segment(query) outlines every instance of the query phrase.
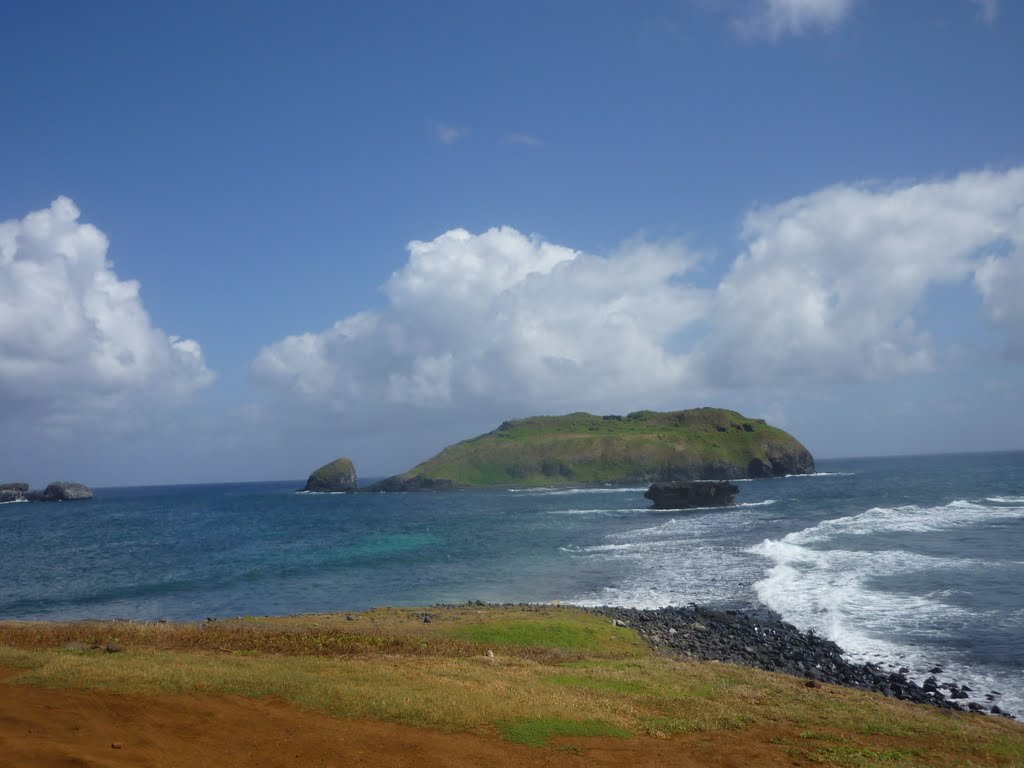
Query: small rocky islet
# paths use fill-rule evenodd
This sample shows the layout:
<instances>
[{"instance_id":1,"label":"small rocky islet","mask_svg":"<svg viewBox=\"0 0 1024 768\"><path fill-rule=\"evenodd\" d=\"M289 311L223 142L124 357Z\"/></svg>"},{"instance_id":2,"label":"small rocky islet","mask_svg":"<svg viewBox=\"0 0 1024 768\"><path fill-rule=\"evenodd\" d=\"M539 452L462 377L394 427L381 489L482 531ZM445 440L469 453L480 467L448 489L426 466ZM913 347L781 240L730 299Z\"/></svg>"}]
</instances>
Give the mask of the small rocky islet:
<instances>
[{"instance_id":1,"label":"small rocky islet","mask_svg":"<svg viewBox=\"0 0 1024 768\"><path fill-rule=\"evenodd\" d=\"M41 490L31 489L27 483L16 482L0 484L0 503L17 502L39 502L78 501L92 499L94 494L90 488L80 483L61 481L51 483Z\"/></svg>"}]
</instances>

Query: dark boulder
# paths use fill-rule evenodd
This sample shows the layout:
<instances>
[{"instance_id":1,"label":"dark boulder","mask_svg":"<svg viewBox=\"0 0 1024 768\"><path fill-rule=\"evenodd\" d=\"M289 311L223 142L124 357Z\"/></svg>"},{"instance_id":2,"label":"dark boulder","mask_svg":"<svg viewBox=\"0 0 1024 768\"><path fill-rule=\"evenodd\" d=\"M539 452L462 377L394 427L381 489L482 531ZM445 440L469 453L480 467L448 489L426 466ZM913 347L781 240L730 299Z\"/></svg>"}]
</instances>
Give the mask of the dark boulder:
<instances>
[{"instance_id":1,"label":"dark boulder","mask_svg":"<svg viewBox=\"0 0 1024 768\"><path fill-rule=\"evenodd\" d=\"M303 490L308 492L321 493L334 493L355 491L357 487L357 478L354 466L350 459L341 457L315 470L309 477Z\"/></svg>"},{"instance_id":2,"label":"dark boulder","mask_svg":"<svg viewBox=\"0 0 1024 768\"><path fill-rule=\"evenodd\" d=\"M683 509L714 506L723 506L732 504L739 489L736 485L727 481L670 481L653 483L644 496L653 501L656 509Z\"/></svg>"}]
</instances>

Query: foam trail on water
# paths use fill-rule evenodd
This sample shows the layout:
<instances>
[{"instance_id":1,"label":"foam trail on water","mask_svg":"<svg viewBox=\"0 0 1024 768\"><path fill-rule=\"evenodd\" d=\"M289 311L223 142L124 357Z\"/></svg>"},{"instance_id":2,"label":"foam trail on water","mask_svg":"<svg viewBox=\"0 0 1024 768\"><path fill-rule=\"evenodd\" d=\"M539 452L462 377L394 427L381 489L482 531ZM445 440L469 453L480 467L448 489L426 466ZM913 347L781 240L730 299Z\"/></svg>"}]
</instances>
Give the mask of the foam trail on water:
<instances>
[{"instance_id":1,"label":"foam trail on water","mask_svg":"<svg viewBox=\"0 0 1024 768\"><path fill-rule=\"evenodd\" d=\"M852 659L862 662L892 662L909 667L912 676L921 681L940 660L947 676L970 685L977 697L998 685L1007 694L998 705L1014 713L1024 713L1024 670L1010 671L1010 678L998 684L989 673L958 662L964 655L949 645L949 628L992 624L996 619L983 611L954 603L956 589L940 588L924 593L872 587L880 578L889 583L928 574L951 574L993 568L988 560L963 557L925 555L899 547L915 539L900 535L952 531L971 526L1024 517L1024 508L992 507L961 500L934 507L873 508L859 514L827 520L776 540L767 539L747 550L774 563L753 587L760 601L802 630L811 629L837 642ZM859 540L877 541L881 538L894 549L861 551L855 546ZM1003 618L1009 625L1024 624L1024 608Z\"/></svg>"},{"instance_id":2,"label":"foam trail on water","mask_svg":"<svg viewBox=\"0 0 1024 768\"><path fill-rule=\"evenodd\" d=\"M606 509L575 509L553 510L548 511L547 514L556 515L593 515L616 516L624 516L639 513L646 513L651 511L651 507L643 508L628 508Z\"/></svg>"},{"instance_id":3,"label":"foam trail on water","mask_svg":"<svg viewBox=\"0 0 1024 768\"><path fill-rule=\"evenodd\" d=\"M648 486L638 487L624 487L617 486L613 487L560 488L542 487L523 489L507 488L508 493L528 495L553 496L614 493L641 493L647 490Z\"/></svg>"}]
</instances>

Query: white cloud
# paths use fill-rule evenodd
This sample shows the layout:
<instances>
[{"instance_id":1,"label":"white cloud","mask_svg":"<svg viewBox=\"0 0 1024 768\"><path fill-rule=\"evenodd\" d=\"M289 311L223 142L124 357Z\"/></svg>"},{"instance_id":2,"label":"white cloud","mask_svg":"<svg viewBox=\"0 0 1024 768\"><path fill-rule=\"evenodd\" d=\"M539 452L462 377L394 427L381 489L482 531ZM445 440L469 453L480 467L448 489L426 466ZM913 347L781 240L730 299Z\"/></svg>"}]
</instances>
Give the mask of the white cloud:
<instances>
[{"instance_id":1,"label":"white cloud","mask_svg":"<svg viewBox=\"0 0 1024 768\"><path fill-rule=\"evenodd\" d=\"M1016 300L1024 289L1024 167L1005 172L968 173L952 179L895 186L839 185L747 213L741 233L746 245L715 288L705 291L688 282L699 257L678 243L630 242L603 258L501 227L477 235L456 228L430 241L410 242L408 263L386 282L387 308L349 316L323 332L291 336L265 347L253 364L253 375L285 404L311 406L316 417L366 425L385 413L486 413L502 418L516 414L584 409L601 412L722 402L724 390L748 393L747 400L806 385L806 390L854 381L885 379L934 370L944 358L917 317L930 288L941 284L956 285L966 301L982 302L995 324L1008 334L1013 348L1024 351L1024 317Z\"/></svg>"},{"instance_id":2,"label":"white cloud","mask_svg":"<svg viewBox=\"0 0 1024 768\"><path fill-rule=\"evenodd\" d=\"M850 13L854 4L854 0L755 0L750 5L747 14L736 20L736 27L740 33L748 36L776 40L786 35L799 36L813 29L829 32L838 26Z\"/></svg>"},{"instance_id":3,"label":"white cloud","mask_svg":"<svg viewBox=\"0 0 1024 768\"><path fill-rule=\"evenodd\" d=\"M984 299L985 307L993 323L1007 332L1007 350L1013 357L1024 360L1024 268L1024 247L1020 246L1024 239L1019 237L1016 242L1018 247L1016 251L1006 256L989 255L975 272L975 282Z\"/></svg>"},{"instance_id":4,"label":"white cloud","mask_svg":"<svg viewBox=\"0 0 1024 768\"><path fill-rule=\"evenodd\" d=\"M971 173L949 180L891 188L840 185L747 214L742 232L749 245L718 287L714 328L702 351L713 380L734 384L808 379L875 378L929 370L934 364L928 329L918 328L913 314L929 287L941 283L959 283L973 274L981 250L1007 240L1024 244L1024 168L1004 173ZM990 261L982 269L979 285L984 291L991 275L1009 270L1003 260ZM1009 304L1009 297L994 290L986 298L994 308Z\"/></svg>"},{"instance_id":5,"label":"white cloud","mask_svg":"<svg viewBox=\"0 0 1024 768\"><path fill-rule=\"evenodd\" d=\"M159 403L178 400L213 381L213 374L206 368L200 347L195 341L170 336L152 326L139 296L138 282L119 280L107 258L108 240L95 226L78 223L79 211L71 200L60 196L48 209L29 213L24 219L0 222L0 420L20 417L55 426L123 413L129 402Z\"/></svg>"},{"instance_id":6,"label":"white cloud","mask_svg":"<svg viewBox=\"0 0 1024 768\"><path fill-rule=\"evenodd\" d=\"M453 144L463 138L468 134L468 130L460 127L445 123L433 123L431 126L432 133L437 140L444 144L449 145Z\"/></svg>"},{"instance_id":7,"label":"white cloud","mask_svg":"<svg viewBox=\"0 0 1024 768\"><path fill-rule=\"evenodd\" d=\"M328 408L354 419L397 406L464 408L478 402L515 408L600 407L602 403L647 398L675 390L687 380L687 356L670 352L671 338L704 314L709 296L678 282L696 260L682 245L632 242L603 259L501 227L476 235L457 228L428 242L410 242L408 263L384 287L391 304L385 312L355 314L321 333L291 336L263 349L252 367L256 378L290 399Z\"/></svg>"},{"instance_id":8,"label":"white cloud","mask_svg":"<svg viewBox=\"0 0 1024 768\"><path fill-rule=\"evenodd\" d=\"M989 24L994 23L998 16L999 12L999 4L998 0L970 0L970 2L978 8L978 16L981 21Z\"/></svg>"}]
</instances>

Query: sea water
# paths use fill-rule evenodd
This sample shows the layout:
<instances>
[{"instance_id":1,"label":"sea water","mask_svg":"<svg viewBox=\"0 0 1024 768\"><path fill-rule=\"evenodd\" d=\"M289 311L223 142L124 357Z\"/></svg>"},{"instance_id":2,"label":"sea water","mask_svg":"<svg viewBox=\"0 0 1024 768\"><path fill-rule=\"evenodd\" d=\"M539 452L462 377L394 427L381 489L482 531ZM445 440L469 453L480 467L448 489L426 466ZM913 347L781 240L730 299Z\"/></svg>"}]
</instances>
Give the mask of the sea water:
<instances>
[{"instance_id":1,"label":"sea water","mask_svg":"<svg viewBox=\"0 0 1024 768\"><path fill-rule=\"evenodd\" d=\"M1024 452L818 461L818 475L741 482L736 507L679 512L653 511L641 487L507 489L415 494L295 494L299 482L98 489L92 502L0 505L0 619L59 620L109 618L192 620L213 617L355 610L378 606L466 602L551 602L649 607L695 603L733 609L772 609L797 626L833 638L853 659L907 667L918 681L936 664L947 679L970 685L978 699L996 689L1001 708L1024 714Z\"/></svg>"}]
</instances>

